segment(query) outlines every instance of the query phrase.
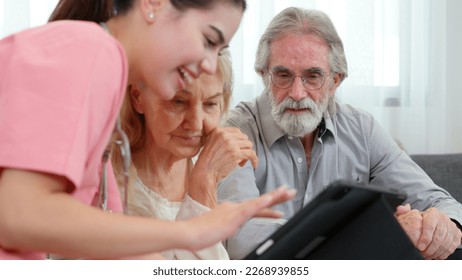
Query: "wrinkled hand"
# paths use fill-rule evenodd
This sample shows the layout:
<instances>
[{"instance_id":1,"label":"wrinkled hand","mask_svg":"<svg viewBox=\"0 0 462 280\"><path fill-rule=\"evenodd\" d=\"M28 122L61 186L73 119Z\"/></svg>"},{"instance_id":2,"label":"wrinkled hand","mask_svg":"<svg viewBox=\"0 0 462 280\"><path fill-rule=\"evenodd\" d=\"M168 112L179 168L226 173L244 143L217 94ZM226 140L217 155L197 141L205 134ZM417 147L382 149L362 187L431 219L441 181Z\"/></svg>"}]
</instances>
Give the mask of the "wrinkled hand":
<instances>
[{"instance_id":1,"label":"wrinkled hand","mask_svg":"<svg viewBox=\"0 0 462 280\"><path fill-rule=\"evenodd\" d=\"M420 212L416 209L412 210L409 204L405 204L407 205L397 207L395 215L398 221L416 248L417 244L422 232L422 222L423 218Z\"/></svg>"},{"instance_id":2,"label":"wrinkled hand","mask_svg":"<svg viewBox=\"0 0 462 280\"><path fill-rule=\"evenodd\" d=\"M205 140L203 148L196 163L195 167L204 169L209 172L213 172L217 180L218 181L227 176L232 170L238 166L242 166L249 160L251 161L254 168L256 168L258 163L258 159L253 147L252 143L245 134L240 131L240 129L233 127L218 127L211 132Z\"/></svg>"},{"instance_id":3,"label":"wrinkled hand","mask_svg":"<svg viewBox=\"0 0 462 280\"><path fill-rule=\"evenodd\" d=\"M254 150L252 149L253 145L246 135L241 132L238 128L229 127L229 128L219 127L212 130L205 140L204 146L193 168L188 193L193 199L211 208L216 205L216 190L218 182L225 177L238 166L243 166L249 159L255 169L258 163L258 159Z\"/></svg>"},{"instance_id":4,"label":"wrinkled hand","mask_svg":"<svg viewBox=\"0 0 462 280\"><path fill-rule=\"evenodd\" d=\"M237 203L228 202L217 205L213 210L205 214L186 221L188 232L190 239L189 244L191 245L186 249L193 250L198 250L215 244L226 239L232 235L248 220L253 217L261 217L280 218L282 214L269 208L274 205L284 202L291 199L295 196L295 190L282 187L274 191L263 195L257 198Z\"/></svg>"},{"instance_id":5,"label":"wrinkled hand","mask_svg":"<svg viewBox=\"0 0 462 280\"><path fill-rule=\"evenodd\" d=\"M426 259L445 259L454 252L456 248L460 245L462 233L457 227L455 223L449 219L449 217L435 208L430 208L422 212L415 210L410 210L410 206L407 205L403 208L397 207L396 216L401 225L410 238L413 243L420 251ZM422 218L419 218L417 213L419 213ZM419 221L421 221L421 226L419 227ZM419 228L421 232L418 234Z\"/></svg>"},{"instance_id":6,"label":"wrinkled hand","mask_svg":"<svg viewBox=\"0 0 462 280\"><path fill-rule=\"evenodd\" d=\"M445 259L454 252L456 248L460 245L462 233L457 227L456 225L446 214L442 213L436 208L430 208L422 213L423 219L423 228L421 237L416 247L422 252L426 259Z\"/></svg>"}]
</instances>

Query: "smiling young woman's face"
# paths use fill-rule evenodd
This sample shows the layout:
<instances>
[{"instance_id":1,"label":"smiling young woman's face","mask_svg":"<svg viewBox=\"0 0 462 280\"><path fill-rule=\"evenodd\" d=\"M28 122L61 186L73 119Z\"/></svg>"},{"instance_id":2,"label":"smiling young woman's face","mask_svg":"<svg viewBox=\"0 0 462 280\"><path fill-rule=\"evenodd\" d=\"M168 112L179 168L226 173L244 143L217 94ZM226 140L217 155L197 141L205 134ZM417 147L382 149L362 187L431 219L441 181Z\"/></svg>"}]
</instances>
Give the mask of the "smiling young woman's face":
<instances>
[{"instance_id":1,"label":"smiling young woman's face","mask_svg":"<svg viewBox=\"0 0 462 280\"><path fill-rule=\"evenodd\" d=\"M164 5L157 13L156 20L151 27L149 37L144 40L143 45L146 49L144 55L145 59L140 59L138 67L141 82L162 98L167 100L172 98L176 92L183 89L193 80L199 77L201 73L214 74L217 68L217 61L219 52L226 47L239 26L243 13L242 8L223 1L218 2L209 9L189 9L183 12L179 12L166 0Z\"/></svg>"}]
</instances>

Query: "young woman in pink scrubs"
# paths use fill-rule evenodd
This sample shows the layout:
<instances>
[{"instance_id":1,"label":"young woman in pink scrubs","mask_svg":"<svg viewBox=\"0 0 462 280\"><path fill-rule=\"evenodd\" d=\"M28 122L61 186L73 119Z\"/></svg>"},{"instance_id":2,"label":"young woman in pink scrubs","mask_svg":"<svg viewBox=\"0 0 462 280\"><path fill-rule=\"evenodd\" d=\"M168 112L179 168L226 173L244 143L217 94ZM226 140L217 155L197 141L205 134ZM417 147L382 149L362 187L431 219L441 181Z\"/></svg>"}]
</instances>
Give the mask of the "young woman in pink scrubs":
<instances>
[{"instance_id":1,"label":"young woman in pink scrubs","mask_svg":"<svg viewBox=\"0 0 462 280\"><path fill-rule=\"evenodd\" d=\"M66 12L70 18L106 22L106 30L96 23L81 21L58 21L12 35L0 41L0 259L43 259L47 253L73 258L118 258L157 257L153 253L175 248L195 250L209 246L231 235L247 219L255 215L278 216L266 207L290 198L292 194L282 190L240 204L226 203L205 214L187 221L173 222L110 213L95 207L103 168L102 157L111 136L126 89L135 83L142 83L165 99L169 99L202 73L211 74L216 71L218 52L225 48L238 27L245 7L245 0L218 0L196 1L178 0L88 1L76 5L74 1L65 0L58 3L58 12ZM107 166L108 208L116 212L122 210L111 166ZM116 15L112 16L111 2L115 3Z\"/></svg>"}]
</instances>

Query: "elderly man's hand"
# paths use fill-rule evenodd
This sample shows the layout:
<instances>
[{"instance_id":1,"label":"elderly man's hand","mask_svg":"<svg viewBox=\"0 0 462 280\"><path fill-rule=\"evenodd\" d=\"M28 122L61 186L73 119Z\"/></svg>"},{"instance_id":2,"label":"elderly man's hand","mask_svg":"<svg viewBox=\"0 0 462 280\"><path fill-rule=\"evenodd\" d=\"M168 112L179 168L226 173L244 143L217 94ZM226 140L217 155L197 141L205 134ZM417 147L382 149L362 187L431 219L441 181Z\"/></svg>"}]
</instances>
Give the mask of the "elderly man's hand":
<instances>
[{"instance_id":1,"label":"elderly man's hand","mask_svg":"<svg viewBox=\"0 0 462 280\"><path fill-rule=\"evenodd\" d=\"M457 247L461 244L461 239L462 233L456 225L446 214L442 213L437 208L430 208L423 212L422 211L423 223L422 234L417 244L417 247L422 253L426 259L445 259L454 252Z\"/></svg>"},{"instance_id":2,"label":"elderly man's hand","mask_svg":"<svg viewBox=\"0 0 462 280\"><path fill-rule=\"evenodd\" d=\"M422 232L422 222L423 218L420 211L416 210L417 209L411 210L410 204L405 204L407 205L397 207L395 215L398 221L416 248Z\"/></svg>"},{"instance_id":3,"label":"elderly man's hand","mask_svg":"<svg viewBox=\"0 0 462 280\"><path fill-rule=\"evenodd\" d=\"M417 210L411 210L409 205L408 205L398 207L395 214L398 221L415 246L419 249L425 259L445 259L454 252L461 242L462 233L455 224L446 214L442 213L437 208L430 208L421 213Z\"/></svg>"}]
</instances>

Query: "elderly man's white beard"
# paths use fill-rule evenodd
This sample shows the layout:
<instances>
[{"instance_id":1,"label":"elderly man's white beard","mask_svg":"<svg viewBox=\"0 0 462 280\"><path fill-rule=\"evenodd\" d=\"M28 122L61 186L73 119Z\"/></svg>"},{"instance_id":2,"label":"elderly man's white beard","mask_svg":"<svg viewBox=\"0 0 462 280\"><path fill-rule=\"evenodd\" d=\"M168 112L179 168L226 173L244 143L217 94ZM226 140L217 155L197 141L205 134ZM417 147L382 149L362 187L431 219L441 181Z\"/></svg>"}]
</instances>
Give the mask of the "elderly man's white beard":
<instances>
[{"instance_id":1,"label":"elderly man's white beard","mask_svg":"<svg viewBox=\"0 0 462 280\"><path fill-rule=\"evenodd\" d=\"M283 131L289 135L296 137L302 137L316 130L322 119L324 112L326 112L329 102L329 97L326 93L317 105L312 99L307 97L299 101L294 101L292 98L288 97L278 104L274 98L273 94L270 90L269 95L272 107L271 113L274 119ZM286 112L287 109L310 109L306 112L302 113L296 113Z\"/></svg>"}]
</instances>

